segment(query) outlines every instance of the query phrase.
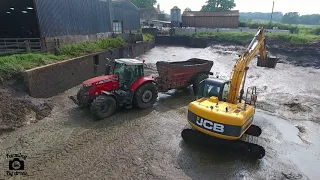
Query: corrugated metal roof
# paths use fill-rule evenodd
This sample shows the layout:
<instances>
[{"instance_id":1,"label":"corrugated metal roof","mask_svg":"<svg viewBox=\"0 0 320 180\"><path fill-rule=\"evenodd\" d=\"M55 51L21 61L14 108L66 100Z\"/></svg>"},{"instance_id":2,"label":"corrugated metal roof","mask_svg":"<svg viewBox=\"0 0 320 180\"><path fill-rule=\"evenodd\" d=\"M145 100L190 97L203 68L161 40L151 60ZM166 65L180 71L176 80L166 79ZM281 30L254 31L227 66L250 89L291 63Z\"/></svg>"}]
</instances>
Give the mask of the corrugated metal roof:
<instances>
[{"instance_id":1,"label":"corrugated metal roof","mask_svg":"<svg viewBox=\"0 0 320 180\"><path fill-rule=\"evenodd\" d=\"M203 16L210 17L227 16L239 16L239 12L238 10L234 10L232 11L227 11L217 12L201 11L186 11L181 15L184 16Z\"/></svg>"}]
</instances>

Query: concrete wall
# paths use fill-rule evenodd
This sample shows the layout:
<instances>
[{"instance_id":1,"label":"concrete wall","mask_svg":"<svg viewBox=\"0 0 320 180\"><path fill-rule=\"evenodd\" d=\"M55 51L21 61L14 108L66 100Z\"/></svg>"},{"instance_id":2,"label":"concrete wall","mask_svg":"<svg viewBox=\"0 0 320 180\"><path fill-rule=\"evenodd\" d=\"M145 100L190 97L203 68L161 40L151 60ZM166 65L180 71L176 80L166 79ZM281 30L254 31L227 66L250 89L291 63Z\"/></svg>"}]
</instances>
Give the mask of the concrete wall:
<instances>
[{"instance_id":1,"label":"concrete wall","mask_svg":"<svg viewBox=\"0 0 320 180\"><path fill-rule=\"evenodd\" d=\"M60 45L64 45L68 44L77 43L88 41L94 42L95 41L101 39L116 37L120 36L121 37L128 43L133 44L131 43L135 43L138 41L143 41L142 34L135 33L137 32L135 31L131 31L131 33L124 33L118 34L108 33L101 33L86 35L70 35L66 36L48 37L42 38L42 43L43 49L49 50L47 51L50 52L54 52L56 47ZM57 41L55 43L55 40L59 40Z\"/></svg>"},{"instance_id":2,"label":"concrete wall","mask_svg":"<svg viewBox=\"0 0 320 180\"><path fill-rule=\"evenodd\" d=\"M85 56L61 62L51 65L41 67L34 69L29 70L25 72L24 77L29 93L32 97L41 98L48 98L75 86L89 77L93 77L98 74L98 68L94 66L94 55Z\"/></svg>"},{"instance_id":3,"label":"concrete wall","mask_svg":"<svg viewBox=\"0 0 320 180\"><path fill-rule=\"evenodd\" d=\"M204 38L194 38L186 36L156 36L156 41L155 41L157 45L166 45L183 46L187 46L197 48L206 48L208 45L208 39Z\"/></svg>"},{"instance_id":4,"label":"concrete wall","mask_svg":"<svg viewBox=\"0 0 320 180\"><path fill-rule=\"evenodd\" d=\"M174 28L174 34L177 35L183 35L196 33L201 32L257 32L257 29L241 28L230 29L228 28L213 28L215 29L209 28ZM290 31L288 30L281 30L265 29L266 33L290 33Z\"/></svg>"},{"instance_id":5,"label":"concrete wall","mask_svg":"<svg viewBox=\"0 0 320 180\"><path fill-rule=\"evenodd\" d=\"M157 29L155 28L142 28L142 33L149 34L150 34L154 36L158 35L157 34Z\"/></svg>"},{"instance_id":6,"label":"concrete wall","mask_svg":"<svg viewBox=\"0 0 320 180\"><path fill-rule=\"evenodd\" d=\"M28 70L24 74L24 78L25 84L29 92L30 96L37 98L48 98L58 94L64 91L80 84L85 80L96 76L103 75L107 64L112 64L113 61L109 62L105 59L108 57L111 61L117 58L127 57L126 56L131 58L139 56L148 51L154 47L154 42L141 42L124 48L107 51L101 53L97 53L84 56L64 61L54 64L44 66Z\"/></svg>"}]
</instances>

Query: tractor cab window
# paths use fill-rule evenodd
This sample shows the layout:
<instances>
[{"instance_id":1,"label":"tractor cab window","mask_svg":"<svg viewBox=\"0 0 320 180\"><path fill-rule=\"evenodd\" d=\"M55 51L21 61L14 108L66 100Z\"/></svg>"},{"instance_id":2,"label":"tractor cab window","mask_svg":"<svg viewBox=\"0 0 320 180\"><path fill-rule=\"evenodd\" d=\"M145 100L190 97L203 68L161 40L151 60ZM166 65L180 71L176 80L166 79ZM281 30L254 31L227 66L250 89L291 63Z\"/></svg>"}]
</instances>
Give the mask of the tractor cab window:
<instances>
[{"instance_id":1,"label":"tractor cab window","mask_svg":"<svg viewBox=\"0 0 320 180\"><path fill-rule=\"evenodd\" d=\"M129 66L126 66L124 74L125 74L125 81L127 81L132 82L134 78L135 77L137 72L135 70L135 66L127 65Z\"/></svg>"},{"instance_id":2,"label":"tractor cab window","mask_svg":"<svg viewBox=\"0 0 320 180\"><path fill-rule=\"evenodd\" d=\"M114 73L115 74L117 75L119 79L119 83L122 84L124 80L123 73L124 75L125 65L120 63L115 63L114 70L113 69Z\"/></svg>"},{"instance_id":3,"label":"tractor cab window","mask_svg":"<svg viewBox=\"0 0 320 180\"><path fill-rule=\"evenodd\" d=\"M144 76L144 70L143 65L139 65L136 71L137 71L138 77L140 77Z\"/></svg>"}]
</instances>

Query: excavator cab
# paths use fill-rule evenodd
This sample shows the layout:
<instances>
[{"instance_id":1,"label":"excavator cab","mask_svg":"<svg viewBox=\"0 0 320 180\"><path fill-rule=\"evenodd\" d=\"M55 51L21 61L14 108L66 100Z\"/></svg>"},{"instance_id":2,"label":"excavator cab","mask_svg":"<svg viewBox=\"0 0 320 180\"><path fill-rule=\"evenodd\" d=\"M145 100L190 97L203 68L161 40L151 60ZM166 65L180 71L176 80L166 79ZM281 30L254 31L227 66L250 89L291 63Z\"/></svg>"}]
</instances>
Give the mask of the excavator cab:
<instances>
[{"instance_id":1,"label":"excavator cab","mask_svg":"<svg viewBox=\"0 0 320 180\"><path fill-rule=\"evenodd\" d=\"M230 81L221 79L213 78L209 78L211 79L206 79L200 82L199 87L199 88L196 95L197 99L201 98L205 97L204 98L216 97L220 100L218 101L226 101L226 99L227 99L230 87Z\"/></svg>"}]
</instances>

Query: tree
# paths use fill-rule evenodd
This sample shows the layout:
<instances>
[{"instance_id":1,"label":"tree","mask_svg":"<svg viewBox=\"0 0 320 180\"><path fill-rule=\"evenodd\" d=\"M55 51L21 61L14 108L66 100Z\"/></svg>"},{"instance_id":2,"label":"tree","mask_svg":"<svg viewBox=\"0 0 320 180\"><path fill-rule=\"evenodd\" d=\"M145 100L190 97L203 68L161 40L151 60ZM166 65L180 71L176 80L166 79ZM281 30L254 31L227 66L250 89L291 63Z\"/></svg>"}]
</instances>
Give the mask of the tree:
<instances>
[{"instance_id":1,"label":"tree","mask_svg":"<svg viewBox=\"0 0 320 180\"><path fill-rule=\"evenodd\" d=\"M184 11L190 12L191 11L192 11L188 6Z\"/></svg>"},{"instance_id":2,"label":"tree","mask_svg":"<svg viewBox=\"0 0 320 180\"><path fill-rule=\"evenodd\" d=\"M240 20L242 21L246 21L250 19L252 19L254 21L260 20L269 21L271 20L271 13L255 12L240 12ZM272 16L272 21L275 22L280 22L283 16L283 13L281 12L274 12Z\"/></svg>"},{"instance_id":3,"label":"tree","mask_svg":"<svg viewBox=\"0 0 320 180\"><path fill-rule=\"evenodd\" d=\"M235 0L208 0L206 3L206 5L203 5L201 11L225 11L230 10L236 6L235 2L233 1Z\"/></svg>"},{"instance_id":4,"label":"tree","mask_svg":"<svg viewBox=\"0 0 320 180\"><path fill-rule=\"evenodd\" d=\"M131 0L131 2L139 8L152 8L157 2L157 0Z\"/></svg>"},{"instance_id":5,"label":"tree","mask_svg":"<svg viewBox=\"0 0 320 180\"><path fill-rule=\"evenodd\" d=\"M304 15L300 16L299 23L302 24L317 25L319 25L320 23L320 15L318 14L312 14L308 15Z\"/></svg>"},{"instance_id":6,"label":"tree","mask_svg":"<svg viewBox=\"0 0 320 180\"><path fill-rule=\"evenodd\" d=\"M299 23L299 19L300 17L298 12L289 12L287 13L283 16L281 21L282 23L293 24L297 24Z\"/></svg>"}]
</instances>

